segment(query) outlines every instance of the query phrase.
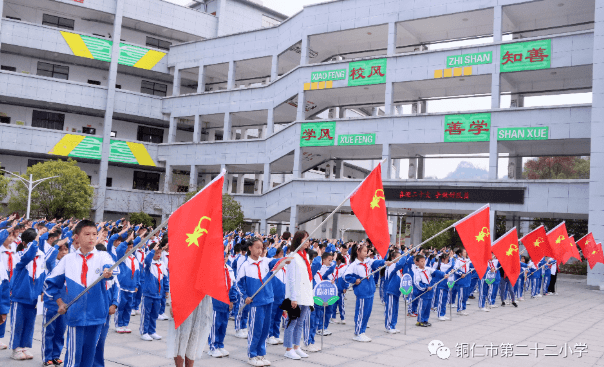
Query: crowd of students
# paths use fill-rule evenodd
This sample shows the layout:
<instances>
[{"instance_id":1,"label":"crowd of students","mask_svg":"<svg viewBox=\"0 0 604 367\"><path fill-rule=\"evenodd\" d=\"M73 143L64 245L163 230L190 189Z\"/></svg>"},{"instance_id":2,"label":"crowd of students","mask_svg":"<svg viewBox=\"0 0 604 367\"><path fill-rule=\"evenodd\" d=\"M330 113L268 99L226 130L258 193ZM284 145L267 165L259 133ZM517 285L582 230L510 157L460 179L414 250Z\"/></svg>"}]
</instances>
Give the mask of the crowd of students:
<instances>
[{"instance_id":1,"label":"crowd of students","mask_svg":"<svg viewBox=\"0 0 604 367\"><path fill-rule=\"evenodd\" d=\"M493 284L480 280L464 249L421 249L409 251L403 246L393 244L383 260L369 241L308 240L301 251L291 254L309 237L305 231L299 231L292 237L290 233L263 236L256 233L230 232L224 236L225 278L229 291L229 305L213 299L212 326L208 340L210 357L221 358L229 355L224 343L229 320L233 320L235 337L248 339L248 363L255 366L271 365L266 358L267 345L284 344L286 357L296 360L308 357L307 353L321 350L314 337L330 335L329 323L347 323L346 302L351 289L356 297L353 340L360 342L372 341L365 333L376 293L384 306L384 326L387 333L398 333L397 323L401 299L400 284L404 275L409 274L413 281L413 293L407 296L407 316L417 318L416 326L429 328L431 312L435 312L438 320L447 320L446 312L448 304L454 304L458 315L467 316L468 299L478 299L479 309L486 312L497 306L496 298L499 293L502 306L522 301L524 289L530 287L532 297L555 293L556 263L551 259L542 259L537 265L522 257L522 271L514 287L494 256L489 263ZM87 220L61 219L31 221L11 216L0 220L0 338L4 338L8 323L11 331L9 346L0 342L0 349L10 349L13 360L25 360L35 358L31 350L39 297L43 303L42 324L60 315L42 331L41 357L44 366L62 365L61 354L65 347L65 366L104 366L104 342L112 322L118 334L132 333L129 325L131 316L140 315L140 338L146 341L163 339L156 331L157 320L168 319L166 304L169 294L169 244L165 227L111 272L109 268L139 243L152 229L123 220L97 223ZM314 308L312 289L321 281L329 281L337 286L339 300L331 306ZM102 275L103 279L67 310L67 304ZM283 267L277 266L281 258L293 256ZM265 284L274 272L274 279Z\"/></svg>"}]
</instances>

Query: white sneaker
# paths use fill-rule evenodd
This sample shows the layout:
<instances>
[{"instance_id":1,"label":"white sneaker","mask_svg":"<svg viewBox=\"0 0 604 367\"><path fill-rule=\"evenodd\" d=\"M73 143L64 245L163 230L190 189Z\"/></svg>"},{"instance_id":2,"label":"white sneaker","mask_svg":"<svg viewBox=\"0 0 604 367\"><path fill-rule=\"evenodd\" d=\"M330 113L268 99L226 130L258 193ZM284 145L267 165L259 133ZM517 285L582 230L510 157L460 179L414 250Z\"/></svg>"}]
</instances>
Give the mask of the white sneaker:
<instances>
[{"instance_id":1,"label":"white sneaker","mask_svg":"<svg viewBox=\"0 0 604 367\"><path fill-rule=\"evenodd\" d=\"M542 297L542 294L538 294L537 297Z\"/></svg>"},{"instance_id":2,"label":"white sneaker","mask_svg":"<svg viewBox=\"0 0 604 367\"><path fill-rule=\"evenodd\" d=\"M459 315L462 316L466 316L470 315L466 312L464 311L460 311L456 313Z\"/></svg>"},{"instance_id":3,"label":"white sneaker","mask_svg":"<svg viewBox=\"0 0 604 367\"><path fill-rule=\"evenodd\" d=\"M299 357L303 358L307 358L309 357L308 354L307 354L299 348L297 349L293 349L293 350Z\"/></svg>"},{"instance_id":4,"label":"white sneaker","mask_svg":"<svg viewBox=\"0 0 604 367\"><path fill-rule=\"evenodd\" d=\"M116 333L124 333L124 327L118 327L115 329Z\"/></svg>"},{"instance_id":5,"label":"white sneaker","mask_svg":"<svg viewBox=\"0 0 604 367\"><path fill-rule=\"evenodd\" d=\"M299 355L292 349L293 350L286 351L284 355L287 358L289 358L293 360L299 360L301 359L300 355Z\"/></svg>"},{"instance_id":6,"label":"white sneaker","mask_svg":"<svg viewBox=\"0 0 604 367\"><path fill-rule=\"evenodd\" d=\"M346 320L341 320L340 324L341 323L342 324L346 324Z\"/></svg>"},{"instance_id":7,"label":"white sneaker","mask_svg":"<svg viewBox=\"0 0 604 367\"><path fill-rule=\"evenodd\" d=\"M219 349L216 349L208 351L208 355L215 358L222 358L223 356Z\"/></svg>"},{"instance_id":8,"label":"white sneaker","mask_svg":"<svg viewBox=\"0 0 604 367\"><path fill-rule=\"evenodd\" d=\"M397 332L395 333L401 333L401 330L397 329L393 329Z\"/></svg>"},{"instance_id":9,"label":"white sneaker","mask_svg":"<svg viewBox=\"0 0 604 367\"><path fill-rule=\"evenodd\" d=\"M284 341L283 337L279 337L278 339L277 337L277 342L278 340L279 344L283 344L284 342Z\"/></svg>"},{"instance_id":10,"label":"white sneaker","mask_svg":"<svg viewBox=\"0 0 604 367\"><path fill-rule=\"evenodd\" d=\"M268 359L267 360L265 356L261 356L257 358L262 362L264 366L270 366L271 364L271 363Z\"/></svg>"},{"instance_id":11,"label":"white sneaker","mask_svg":"<svg viewBox=\"0 0 604 367\"><path fill-rule=\"evenodd\" d=\"M145 334L141 336L141 339L147 341L152 341L153 339L149 334Z\"/></svg>"},{"instance_id":12,"label":"white sneaker","mask_svg":"<svg viewBox=\"0 0 604 367\"><path fill-rule=\"evenodd\" d=\"M137 312L136 310L132 310L131 312L131 316L136 316Z\"/></svg>"},{"instance_id":13,"label":"white sneaker","mask_svg":"<svg viewBox=\"0 0 604 367\"><path fill-rule=\"evenodd\" d=\"M524 299L525 298L521 297L517 299L520 301L524 301Z\"/></svg>"},{"instance_id":14,"label":"white sneaker","mask_svg":"<svg viewBox=\"0 0 604 367\"><path fill-rule=\"evenodd\" d=\"M126 333L130 333L133 331L127 327L123 327L123 332Z\"/></svg>"},{"instance_id":15,"label":"white sneaker","mask_svg":"<svg viewBox=\"0 0 604 367\"><path fill-rule=\"evenodd\" d=\"M33 359L34 357L34 356L28 349L24 348L22 348L22 352L26 357L29 361L29 359Z\"/></svg>"},{"instance_id":16,"label":"white sneaker","mask_svg":"<svg viewBox=\"0 0 604 367\"><path fill-rule=\"evenodd\" d=\"M257 357L252 358L248 359L248 364L253 365L251 366L256 366L261 367L259 366L264 366L264 363Z\"/></svg>"},{"instance_id":17,"label":"white sneaker","mask_svg":"<svg viewBox=\"0 0 604 367\"><path fill-rule=\"evenodd\" d=\"M489 307L493 308L497 308L500 307L496 304L493 304Z\"/></svg>"},{"instance_id":18,"label":"white sneaker","mask_svg":"<svg viewBox=\"0 0 604 367\"><path fill-rule=\"evenodd\" d=\"M15 360L27 360L28 358L22 351L20 348L16 348L18 349L14 349L11 355L11 358Z\"/></svg>"},{"instance_id":19,"label":"white sneaker","mask_svg":"<svg viewBox=\"0 0 604 367\"><path fill-rule=\"evenodd\" d=\"M321 350L319 346L315 344L312 344L307 346L306 351L311 352L319 352Z\"/></svg>"},{"instance_id":20,"label":"white sneaker","mask_svg":"<svg viewBox=\"0 0 604 367\"><path fill-rule=\"evenodd\" d=\"M394 329L389 329L385 331L388 333L391 334L395 334L398 332Z\"/></svg>"},{"instance_id":21,"label":"white sneaker","mask_svg":"<svg viewBox=\"0 0 604 367\"><path fill-rule=\"evenodd\" d=\"M134 311L136 312L136 315L141 315L141 312L138 310Z\"/></svg>"},{"instance_id":22,"label":"white sneaker","mask_svg":"<svg viewBox=\"0 0 604 367\"><path fill-rule=\"evenodd\" d=\"M225 357L226 357L230 355L230 354L226 349L222 348L219 349L219 350L224 358Z\"/></svg>"},{"instance_id":23,"label":"white sneaker","mask_svg":"<svg viewBox=\"0 0 604 367\"><path fill-rule=\"evenodd\" d=\"M327 329L323 331L322 335L324 336L328 336L332 334L332 332Z\"/></svg>"},{"instance_id":24,"label":"white sneaker","mask_svg":"<svg viewBox=\"0 0 604 367\"><path fill-rule=\"evenodd\" d=\"M473 303L471 301L467 301L466 304L466 305L470 305Z\"/></svg>"},{"instance_id":25,"label":"white sneaker","mask_svg":"<svg viewBox=\"0 0 604 367\"><path fill-rule=\"evenodd\" d=\"M162 314L158 316L158 320L169 320L169 318L164 314Z\"/></svg>"},{"instance_id":26,"label":"white sneaker","mask_svg":"<svg viewBox=\"0 0 604 367\"><path fill-rule=\"evenodd\" d=\"M274 337L269 337L266 341L267 344L274 345L278 345L279 343L278 339Z\"/></svg>"},{"instance_id":27,"label":"white sneaker","mask_svg":"<svg viewBox=\"0 0 604 367\"><path fill-rule=\"evenodd\" d=\"M243 339L247 339L248 336L246 331L244 330L246 329L242 329L238 331L237 331L235 335L235 337Z\"/></svg>"},{"instance_id":28,"label":"white sneaker","mask_svg":"<svg viewBox=\"0 0 604 367\"><path fill-rule=\"evenodd\" d=\"M491 311L487 308L485 307L484 308L480 308L478 309L485 312L489 312Z\"/></svg>"},{"instance_id":29,"label":"white sneaker","mask_svg":"<svg viewBox=\"0 0 604 367\"><path fill-rule=\"evenodd\" d=\"M370 327L369 323L366 327L366 328L370 328Z\"/></svg>"},{"instance_id":30,"label":"white sneaker","mask_svg":"<svg viewBox=\"0 0 604 367\"><path fill-rule=\"evenodd\" d=\"M360 334L360 335L364 340L364 342L370 342L373 340L369 337L364 333Z\"/></svg>"},{"instance_id":31,"label":"white sneaker","mask_svg":"<svg viewBox=\"0 0 604 367\"><path fill-rule=\"evenodd\" d=\"M4 350L8 348L8 345L7 345L0 341L0 350Z\"/></svg>"},{"instance_id":32,"label":"white sneaker","mask_svg":"<svg viewBox=\"0 0 604 367\"><path fill-rule=\"evenodd\" d=\"M155 340L161 340L162 338L162 336L161 336L156 333L155 333L151 335L150 334L151 338L153 338Z\"/></svg>"},{"instance_id":33,"label":"white sneaker","mask_svg":"<svg viewBox=\"0 0 604 367\"><path fill-rule=\"evenodd\" d=\"M438 317L438 320L442 321L446 321L450 319L449 318L444 316L440 317Z\"/></svg>"}]
</instances>

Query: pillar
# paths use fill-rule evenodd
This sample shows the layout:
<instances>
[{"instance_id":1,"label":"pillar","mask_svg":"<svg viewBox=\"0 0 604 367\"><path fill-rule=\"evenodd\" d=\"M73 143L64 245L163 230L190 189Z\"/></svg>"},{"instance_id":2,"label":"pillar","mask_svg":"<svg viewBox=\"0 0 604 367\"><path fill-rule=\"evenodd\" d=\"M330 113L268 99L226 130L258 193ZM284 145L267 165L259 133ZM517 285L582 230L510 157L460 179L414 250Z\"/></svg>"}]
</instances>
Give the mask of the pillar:
<instances>
[{"instance_id":1,"label":"pillar","mask_svg":"<svg viewBox=\"0 0 604 367\"><path fill-rule=\"evenodd\" d=\"M393 106L394 101L393 82L386 81L385 96L385 115L389 116L394 114L394 104ZM390 75L394 73L390 73L386 75L388 80Z\"/></svg>"},{"instance_id":2,"label":"pillar","mask_svg":"<svg viewBox=\"0 0 604 367\"><path fill-rule=\"evenodd\" d=\"M490 131L489 154L489 180L497 180L498 176L498 154L497 133L497 129L491 127Z\"/></svg>"},{"instance_id":3,"label":"pillar","mask_svg":"<svg viewBox=\"0 0 604 367\"><path fill-rule=\"evenodd\" d=\"M189 192L194 192L197 190L198 184L198 167L195 165L191 165L190 172Z\"/></svg>"},{"instance_id":4,"label":"pillar","mask_svg":"<svg viewBox=\"0 0 604 367\"><path fill-rule=\"evenodd\" d=\"M217 11L217 15L218 19L221 19L222 15L226 15L226 6L227 0L218 0ZM229 24L225 21L219 21L217 22L218 24L216 30L216 37L222 36L228 31L224 28Z\"/></svg>"},{"instance_id":5,"label":"pillar","mask_svg":"<svg viewBox=\"0 0 604 367\"><path fill-rule=\"evenodd\" d=\"M382 179L390 179L391 177L391 164L390 149L390 145L386 143L382 145L382 160L386 159L385 160L385 161L382 165Z\"/></svg>"},{"instance_id":6,"label":"pillar","mask_svg":"<svg viewBox=\"0 0 604 367\"><path fill-rule=\"evenodd\" d=\"M413 219L412 244L415 246L419 245L422 241L423 223L423 213L419 212L414 212L415 217Z\"/></svg>"},{"instance_id":7,"label":"pillar","mask_svg":"<svg viewBox=\"0 0 604 367\"><path fill-rule=\"evenodd\" d=\"M279 235L280 236L283 232L283 227L282 223L278 223L276 226L277 231L277 235Z\"/></svg>"},{"instance_id":8,"label":"pillar","mask_svg":"<svg viewBox=\"0 0 604 367\"><path fill-rule=\"evenodd\" d=\"M412 244L413 224L413 217L414 213L412 212L408 212L406 218L405 226L410 228L409 236L407 239L407 233L405 230L405 245L408 249L410 248Z\"/></svg>"},{"instance_id":9,"label":"pillar","mask_svg":"<svg viewBox=\"0 0 604 367\"><path fill-rule=\"evenodd\" d=\"M205 66L202 62L199 67L197 93L204 93L205 91Z\"/></svg>"},{"instance_id":10,"label":"pillar","mask_svg":"<svg viewBox=\"0 0 604 367\"><path fill-rule=\"evenodd\" d=\"M401 169L401 159L395 159L394 162L395 176L394 178L396 179L400 179L402 178Z\"/></svg>"},{"instance_id":11,"label":"pillar","mask_svg":"<svg viewBox=\"0 0 604 367\"><path fill-rule=\"evenodd\" d=\"M426 113L427 111L427 105L425 100L421 100L412 104L412 113L417 114L422 113ZM402 107L401 105L401 109L402 111Z\"/></svg>"},{"instance_id":12,"label":"pillar","mask_svg":"<svg viewBox=\"0 0 604 367\"><path fill-rule=\"evenodd\" d=\"M293 235L297 230L297 219L298 209L296 204L295 204L291 207L290 220L290 232L292 233L292 237Z\"/></svg>"},{"instance_id":13,"label":"pillar","mask_svg":"<svg viewBox=\"0 0 604 367\"><path fill-rule=\"evenodd\" d=\"M265 162L264 167L263 184L262 193L265 193L269 191L271 187L270 186L270 179L271 181L270 172L270 163L266 163Z\"/></svg>"},{"instance_id":14,"label":"pillar","mask_svg":"<svg viewBox=\"0 0 604 367\"><path fill-rule=\"evenodd\" d=\"M342 107L339 107L338 110L338 118L345 118L346 116L346 108Z\"/></svg>"},{"instance_id":15,"label":"pillar","mask_svg":"<svg viewBox=\"0 0 604 367\"><path fill-rule=\"evenodd\" d=\"M237 188L236 193L238 194L242 194L244 193L244 189L245 181L244 174L239 174L237 180Z\"/></svg>"},{"instance_id":16,"label":"pillar","mask_svg":"<svg viewBox=\"0 0 604 367\"><path fill-rule=\"evenodd\" d=\"M496 239L496 218L497 212L491 207L490 212L490 216L491 240L493 243Z\"/></svg>"},{"instance_id":17,"label":"pillar","mask_svg":"<svg viewBox=\"0 0 604 367\"><path fill-rule=\"evenodd\" d=\"M193 138L193 142L196 143L200 142L201 138L201 120L200 115L196 114L195 113L194 120L194 125Z\"/></svg>"},{"instance_id":18,"label":"pillar","mask_svg":"<svg viewBox=\"0 0 604 367\"><path fill-rule=\"evenodd\" d=\"M419 179L424 179L425 175L425 157L420 155L417 155L417 169L416 178Z\"/></svg>"},{"instance_id":19,"label":"pillar","mask_svg":"<svg viewBox=\"0 0 604 367\"><path fill-rule=\"evenodd\" d=\"M177 118L172 115L171 114L169 121L168 141L168 143L174 143L176 140L177 120Z\"/></svg>"},{"instance_id":20,"label":"pillar","mask_svg":"<svg viewBox=\"0 0 604 367\"><path fill-rule=\"evenodd\" d=\"M177 64L174 68L174 74L173 87L173 91L172 96L178 96L180 95L181 81L181 72Z\"/></svg>"},{"instance_id":21,"label":"pillar","mask_svg":"<svg viewBox=\"0 0 604 367\"><path fill-rule=\"evenodd\" d=\"M203 179L203 185L204 187L209 184L212 180L212 175L210 174L204 174Z\"/></svg>"},{"instance_id":22,"label":"pillar","mask_svg":"<svg viewBox=\"0 0 604 367\"><path fill-rule=\"evenodd\" d=\"M339 238L338 233L339 233L338 228L339 230L339 225L340 213L335 213L332 217L332 224L331 239L335 239Z\"/></svg>"},{"instance_id":23,"label":"pillar","mask_svg":"<svg viewBox=\"0 0 604 367\"><path fill-rule=\"evenodd\" d=\"M299 92L298 95L298 100L297 113L296 120L299 121L304 121L306 118L306 113L305 109L306 103L306 97L305 92L303 86L300 86Z\"/></svg>"},{"instance_id":24,"label":"pillar","mask_svg":"<svg viewBox=\"0 0 604 367\"><path fill-rule=\"evenodd\" d=\"M221 164L221 172L224 171L226 171L225 177L223 185L223 193L227 193L228 192L229 180L228 180L229 178L227 166L225 164Z\"/></svg>"},{"instance_id":25,"label":"pillar","mask_svg":"<svg viewBox=\"0 0 604 367\"><path fill-rule=\"evenodd\" d=\"M396 242L397 231L396 230L396 222L398 218L395 216L388 216L388 224L390 229L390 222L392 222L392 230L390 234L390 242L391 244L395 244Z\"/></svg>"},{"instance_id":26,"label":"pillar","mask_svg":"<svg viewBox=\"0 0 604 367\"><path fill-rule=\"evenodd\" d=\"M231 90L235 87L235 83L236 65L235 61L231 60L230 62L229 60L229 67L227 81L227 90Z\"/></svg>"},{"instance_id":27,"label":"pillar","mask_svg":"<svg viewBox=\"0 0 604 367\"><path fill-rule=\"evenodd\" d=\"M491 99L491 108L496 109L500 109L500 84L499 63L492 63L493 71L492 76ZM502 41L502 6L497 4L494 8L493 38L495 43ZM496 47L493 52L493 60L500 60L499 51L499 47Z\"/></svg>"},{"instance_id":28,"label":"pillar","mask_svg":"<svg viewBox=\"0 0 604 367\"><path fill-rule=\"evenodd\" d=\"M306 65L308 64L309 52L309 46L310 40L308 36L303 34L302 38L301 49L301 57L300 64L301 66Z\"/></svg>"},{"instance_id":29,"label":"pillar","mask_svg":"<svg viewBox=\"0 0 604 367\"><path fill-rule=\"evenodd\" d=\"M173 170L171 165L166 161L165 167L164 184L164 193L168 193L171 191L170 188L172 181Z\"/></svg>"},{"instance_id":30,"label":"pillar","mask_svg":"<svg viewBox=\"0 0 604 367\"><path fill-rule=\"evenodd\" d=\"M229 112L226 112L224 116L223 140L235 140L231 138L232 133L231 116Z\"/></svg>"},{"instance_id":31,"label":"pillar","mask_svg":"<svg viewBox=\"0 0 604 367\"><path fill-rule=\"evenodd\" d=\"M105 205L106 185L108 170L108 166L110 150L110 144L112 125L115 96L115 89L118 67L118 60L120 51L119 42L114 42L111 51L111 59L108 77L108 82L106 104L103 126L103 139L101 147L101 158L99 166L99 185L97 191L97 208L95 211L95 221L99 222L103 220ZM122 22L123 16L124 0L116 0L116 9L113 30L114 39L120 40L121 35Z\"/></svg>"},{"instance_id":32,"label":"pillar","mask_svg":"<svg viewBox=\"0 0 604 367\"><path fill-rule=\"evenodd\" d=\"M278 55L276 54L272 56L271 75L270 81L275 81L278 77Z\"/></svg>"},{"instance_id":33,"label":"pillar","mask_svg":"<svg viewBox=\"0 0 604 367\"><path fill-rule=\"evenodd\" d=\"M269 136L273 135L274 131L274 107L273 109L272 107L268 109L268 115L267 120L266 133L265 137L269 137Z\"/></svg>"},{"instance_id":34,"label":"pillar","mask_svg":"<svg viewBox=\"0 0 604 367\"><path fill-rule=\"evenodd\" d=\"M509 158L508 169L508 178L511 179L518 180L522 179L523 166L522 161L522 157L514 156Z\"/></svg>"},{"instance_id":35,"label":"pillar","mask_svg":"<svg viewBox=\"0 0 604 367\"><path fill-rule=\"evenodd\" d=\"M394 22L389 22L388 25L388 39L387 54L388 56L392 56L396 54L396 50L397 30L396 23Z\"/></svg>"},{"instance_id":36,"label":"pillar","mask_svg":"<svg viewBox=\"0 0 604 367\"><path fill-rule=\"evenodd\" d=\"M493 43L497 43L502 41L502 18L503 20L502 11L502 5L497 5L495 6L494 7L494 13L493 34Z\"/></svg>"},{"instance_id":37,"label":"pillar","mask_svg":"<svg viewBox=\"0 0 604 367\"><path fill-rule=\"evenodd\" d=\"M225 181L227 186L226 188L226 192L230 194L232 193L233 182L234 180L234 175L232 174L227 173L226 175L226 179Z\"/></svg>"},{"instance_id":38,"label":"pillar","mask_svg":"<svg viewBox=\"0 0 604 367\"><path fill-rule=\"evenodd\" d=\"M520 94L513 94L511 95L510 104L510 108L519 108L524 107L524 95Z\"/></svg>"},{"instance_id":39,"label":"pillar","mask_svg":"<svg viewBox=\"0 0 604 367\"><path fill-rule=\"evenodd\" d=\"M254 194L261 194L262 192L262 182L260 179L260 174L256 173L254 177Z\"/></svg>"},{"instance_id":40,"label":"pillar","mask_svg":"<svg viewBox=\"0 0 604 367\"><path fill-rule=\"evenodd\" d=\"M247 139L247 134L248 136L247 131L249 129L244 128L241 128L241 140L243 140Z\"/></svg>"},{"instance_id":41,"label":"pillar","mask_svg":"<svg viewBox=\"0 0 604 367\"><path fill-rule=\"evenodd\" d=\"M343 172L343 160L339 159L335 160L334 159L335 171L335 178L338 179L342 178Z\"/></svg>"},{"instance_id":42,"label":"pillar","mask_svg":"<svg viewBox=\"0 0 604 367\"><path fill-rule=\"evenodd\" d=\"M260 234L264 235L268 235L267 220L263 218L260 222Z\"/></svg>"},{"instance_id":43,"label":"pillar","mask_svg":"<svg viewBox=\"0 0 604 367\"><path fill-rule=\"evenodd\" d=\"M335 107L333 108L328 109L328 119L331 120L336 118L336 114L337 112Z\"/></svg>"},{"instance_id":44,"label":"pillar","mask_svg":"<svg viewBox=\"0 0 604 367\"><path fill-rule=\"evenodd\" d=\"M215 141L216 139L216 129L208 129L208 141Z\"/></svg>"},{"instance_id":45,"label":"pillar","mask_svg":"<svg viewBox=\"0 0 604 367\"><path fill-rule=\"evenodd\" d=\"M293 174L293 178L301 178L301 158L302 160L301 153L301 149L299 146L294 149L294 153Z\"/></svg>"}]
</instances>

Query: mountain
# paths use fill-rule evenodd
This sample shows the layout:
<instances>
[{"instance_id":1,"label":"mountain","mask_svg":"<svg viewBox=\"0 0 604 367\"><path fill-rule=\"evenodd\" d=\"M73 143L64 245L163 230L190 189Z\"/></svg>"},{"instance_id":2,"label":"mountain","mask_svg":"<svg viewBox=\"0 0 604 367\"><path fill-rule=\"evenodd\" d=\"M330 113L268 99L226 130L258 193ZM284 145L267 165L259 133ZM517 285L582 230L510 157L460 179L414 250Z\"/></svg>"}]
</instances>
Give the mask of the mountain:
<instances>
[{"instance_id":1,"label":"mountain","mask_svg":"<svg viewBox=\"0 0 604 367\"><path fill-rule=\"evenodd\" d=\"M472 162L463 161L458 164L456 169L448 174L444 179L457 180L484 180L488 179L488 170L478 167L471 163Z\"/></svg>"}]
</instances>

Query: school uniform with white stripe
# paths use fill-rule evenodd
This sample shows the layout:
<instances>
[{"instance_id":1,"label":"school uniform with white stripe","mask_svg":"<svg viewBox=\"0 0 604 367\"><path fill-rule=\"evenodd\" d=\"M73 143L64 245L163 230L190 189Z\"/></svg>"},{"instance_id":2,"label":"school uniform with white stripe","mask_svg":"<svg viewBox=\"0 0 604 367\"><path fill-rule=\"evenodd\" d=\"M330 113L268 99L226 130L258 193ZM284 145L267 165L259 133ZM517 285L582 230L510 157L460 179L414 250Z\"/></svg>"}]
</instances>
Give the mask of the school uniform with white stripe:
<instances>
[{"instance_id":1,"label":"school uniform with white stripe","mask_svg":"<svg viewBox=\"0 0 604 367\"><path fill-rule=\"evenodd\" d=\"M160 309L161 303L161 298L165 298L168 291L169 293L169 283L167 274L167 270L161 260L152 260L155 254L155 250L150 250L145 259L145 267L143 273L144 283L141 316L141 322L139 330L141 337L145 340L155 339L158 340L162 337L156 334L156 324Z\"/></svg>"},{"instance_id":2,"label":"school uniform with white stripe","mask_svg":"<svg viewBox=\"0 0 604 367\"><path fill-rule=\"evenodd\" d=\"M213 322L209 337L208 342L210 348L209 355L215 357L220 357L230 355L224 348L224 341L228 324L229 316L229 305L216 299L212 298L213 312ZM226 263L224 268L226 283L229 295L230 297L232 294L230 290L235 281L233 269L228 265ZM235 301L234 297L229 299L232 303Z\"/></svg>"},{"instance_id":3,"label":"school uniform with white stripe","mask_svg":"<svg viewBox=\"0 0 604 367\"><path fill-rule=\"evenodd\" d=\"M134 303L134 299L137 291L141 286L141 267L139 262L135 255L131 254L126 260L119 265L120 272L118 276L119 288L119 305L115 316L116 330L119 333L126 333L131 332L126 328L129 324L131 313ZM117 258L121 258L126 254L128 246L127 242L122 242L116 249Z\"/></svg>"},{"instance_id":4,"label":"school uniform with white stripe","mask_svg":"<svg viewBox=\"0 0 604 367\"><path fill-rule=\"evenodd\" d=\"M60 358L62 350L64 346L65 336L65 332L67 327L66 320L64 315L59 315L52 323L45 328L42 328L42 345L41 349L43 362L58 360ZM56 300L43 293L44 302L43 317L42 324L44 325L58 313L58 307ZM46 260L47 278L58 264L57 256L59 252L59 246L55 245ZM60 293L59 298L65 299L66 293L65 287Z\"/></svg>"},{"instance_id":5,"label":"school uniform with white stripe","mask_svg":"<svg viewBox=\"0 0 604 367\"><path fill-rule=\"evenodd\" d=\"M355 317L355 328L354 335L363 339L371 339L364 335L367 327L367 323L372 310L374 296L376 288L374 279L371 272L384 265L386 261L382 260L366 259L362 262L355 258L355 261L348 266L345 276L346 282L354 284L359 278L362 281L357 285L353 285L353 289L356 296Z\"/></svg>"},{"instance_id":6,"label":"school uniform with white stripe","mask_svg":"<svg viewBox=\"0 0 604 367\"><path fill-rule=\"evenodd\" d=\"M385 276L384 276L386 284L385 289L385 308L384 312L385 318L385 326L387 332L394 333L399 332L396 328L398 318L400 298L401 293L400 288L403 275L403 269L406 264L408 256L404 256L396 263L391 265L385 269Z\"/></svg>"},{"instance_id":7,"label":"school uniform with white stripe","mask_svg":"<svg viewBox=\"0 0 604 367\"><path fill-rule=\"evenodd\" d=\"M427 289L433 286L436 282L444 277L444 272L427 267L421 269L415 265L411 267L414 274L413 281L414 286L413 293L414 298L420 297L417 310L417 321L420 323L428 323L430 314L431 302L435 292Z\"/></svg>"},{"instance_id":8,"label":"school uniform with white stripe","mask_svg":"<svg viewBox=\"0 0 604 367\"><path fill-rule=\"evenodd\" d=\"M105 343L112 315L108 314L105 322L102 327L98 342L96 348L95 356L93 366L96 367L104 367L104 351ZM107 291L106 294L108 303L110 307L114 305L117 310L119 288L115 279L115 278L108 280L104 279L101 282Z\"/></svg>"},{"instance_id":9,"label":"school uniform with white stripe","mask_svg":"<svg viewBox=\"0 0 604 367\"><path fill-rule=\"evenodd\" d=\"M449 282L453 282L455 279L455 275L450 275L447 280L440 282L437 286L435 297L436 301L435 300L434 304L437 308L437 315L441 321L446 319L447 304L451 303L451 290L448 285ZM455 268L455 260L450 259L449 263L441 263L437 265L436 269L446 273Z\"/></svg>"}]
</instances>

